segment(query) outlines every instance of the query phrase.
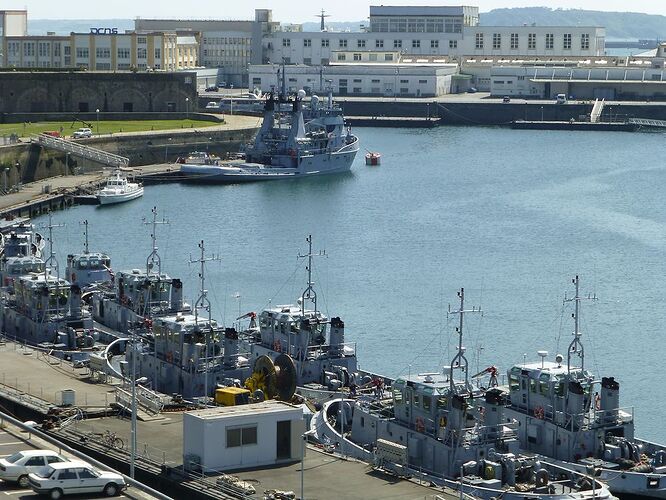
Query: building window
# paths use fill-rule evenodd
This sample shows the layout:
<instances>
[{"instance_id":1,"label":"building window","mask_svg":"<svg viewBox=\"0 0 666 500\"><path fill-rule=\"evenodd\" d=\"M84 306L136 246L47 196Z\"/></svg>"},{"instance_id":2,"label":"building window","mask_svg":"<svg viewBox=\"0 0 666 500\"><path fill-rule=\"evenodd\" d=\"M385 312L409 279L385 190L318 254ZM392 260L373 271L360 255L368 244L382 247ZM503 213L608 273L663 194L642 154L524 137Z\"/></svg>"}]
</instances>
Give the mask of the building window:
<instances>
[{"instance_id":1,"label":"building window","mask_svg":"<svg viewBox=\"0 0 666 500\"><path fill-rule=\"evenodd\" d=\"M357 41L357 48L365 48L366 46L366 40L364 39L360 39L358 40Z\"/></svg>"},{"instance_id":2,"label":"building window","mask_svg":"<svg viewBox=\"0 0 666 500\"><path fill-rule=\"evenodd\" d=\"M147 38L145 37L140 37L142 36L138 37L137 38L137 43L140 44L146 44L147 42Z\"/></svg>"},{"instance_id":3,"label":"building window","mask_svg":"<svg viewBox=\"0 0 666 500\"><path fill-rule=\"evenodd\" d=\"M362 88L360 87L354 87L352 91L352 93L358 93L356 94L362 93Z\"/></svg>"},{"instance_id":4,"label":"building window","mask_svg":"<svg viewBox=\"0 0 666 500\"><path fill-rule=\"evenodd\" d=\"M546 33L545 46L546 50L553 50L554 46L554 34L550 33L548 33L547 35Z\"/></svg>"},{"instance_id":5,"label":"building window","mask_svg":"<svg viewBox=\"0 0 666 500\"><path fill-rule=\"evenodd\" d=\"M385 54L384 57L385 61L393 61L393 54L391 53L387 53L389 54Z\"/></svg>"},{"instance_id":6,"label":"building window","mask_svg":"<svg viewBox=\"0 0 666 500\"><path fill-rule=\"evenodd\" d=\"M338 53L337 56L337 60L340 61L345 61L346 59L346 54L344 53Z\"/></svg>"},{"instance_id":7,"label":"building window","mask_svg":"<svg viewBox=\"0 0 666 500\"><path fill-rule=\"evenodd\" d=\"M397 49L402 48L402 40L394 40L393 43L393 47Z\"/></svg>"},{"instance_id":8,"label":"building window","mask_svg":"<svg viewBox=\"0 0 666 500\"><path fill-rule=\"evenodd\" d=\"M353 56L353 60L356 61L361 61L362 59L362 55L359 53L354 53Z\"/></svg>"},{"instance_id":9,"label":"building window","mask_svg":"<svg viewBox=\"0 0 666 500\"><path fill-rule=\"evenodd\" d=\"M581 50L589 50L590 46L590 35L588 34L582 34L581 37Z\"/></svg>"},{"instance_id":10,"label":"building window","mask_svg":"<svg viewBox=\"0 0 666 500\"><path fill-rule=\"evenodd\" d=\"M430 43L431 48L439 48L439 40L431 40Z\"/></svg>"},{"instance_id":11,"label":"building window","mask_svg":"<svg viewBox=\"0 0 666 500\"><path fill-rule=\"evenodd\" d=\"M375 84L379 84L380 82L380 80L378 79L373 79L372 78L371 83Z\"/></svg>"},{"instance_id":12,"label":"building window","mask_svg":"<svg viewBox=\"0 0 666 500\"><path fill-rule=\"evenodd\" d=\"M226 446L227 448L243 446L257 444L257 426L247 426L249 427L231 428L226 428Z\"/></svg>"},{"instance_id":13,"label":"building window","mask_svg":"<svg viewBox=\"0 0 666 500\"><path fill-rule=\"evenodd\" d=\"M291 40L289 39L282 39L282 46L285 47L290 47L291 45Z\"/></svg>"},{"instance_id":14,"label":"building window","mask_svg":"<svg viewBox=\"0 0 666 500\"><path fill-rule=\"evenodd\" d=\"M375 40L375 47L378 48L383 48L384 46L384 40Z\"/></svg>"},{"instance_id":15,"label":"building window","mask_svg":"<svg viewBox=\"0 0 666 500\"><path fill-rule=\"evenodd\" d=\"M156 59L161 59L161 48L155 48L154 53L155 60Z\"/></svg>"},{"instance_id":16,"label":"building window","mask_svg":"<svg viewBox=\"0 0 666 500\"><path fill-rule=\"evenodd\" d=\"M347 39L340 39L339 42L339 47L342 48L347 48L348 44L348 43Z\"/></svg>"},{"instance_id":17,"label":"building window","mask_svg":"<svg viewBox=\"0 0 666 500\"><path fill-rule=\"evenodd\" d=\"M534 33L529 33L528 36L528 50L535 50L536 48L536 34Z\"/></svg>"},{"instance_id":18,"label":"building window","mask_svg":"<svg viewBox=\"0 0 666 500\"><path fill-rule=\"evenodd\" d=\"M85 59L89 58L89 49L87 48L77 48L76 51L76 57L79 58L85 58Z\"/></svg>"},{"instance_id":19,"label":"building window","mask_svg":"<svg viewBox=\"0 0 666 500\"><path fill-rule=\"evenodd\" d=\"M96 48L96 58L110 58L110 48L107 48L100 47Z\"/></svg>"},{"instance_id":20,"label":"building window","mask_svg":"<svg viewBox=\"0 0 666 500\"><path fill-rule=\"evenodd\" d=\"M419 84L427 84L427 80L419 80Z\"/></svg>"},{"instance_id":21,"label":"building window","mask_svg":"<svg viewBox=\"0 0 666 500\"><path fill-rule=\"evenodd\" d=\"M457 40L449 40L449 49L456 49L457 47Z\"/></svg>"},{"instance_id":22,"label":"building window","mask_svg":"<svg viewBox=\"0 0 666 500\"><path fill-rule=\"evenodd\" d=\"M412 48L420 48L421 44L420 41L421 43L420 39L416 39L418 40L412 40Z\"/></svg>"},{"instance_id":23,"label":"building window","mask_svg":"<svg viewBox=\"0 0 666 500\"><path fill-rule=\"evenodd\" d=\"M254 77L252 81L253 86L257 87L261 87L261 78Z\"/></svg>"},{"instance_id":24,"label":"building window","mask_svg":"<svg viewBox=\"0 0 666 500\"><path fill-rule=\"evenodd\" d=\"M572 44L572 36L569 32L569 34L564 34L563 39L563 49L566 50L571 50Z\"/></svg>"},{"instance_id":25,"label":"building window","mask_svg":"<svg viewBox=\"0 0 666 500\"><path fill-rule=\"evenodd\" d=\"M510 48L513 50L517 50L519 47L519 37L518 33L511 33L510 38Z\"/></svg>"},{"instance_id":26,"label":"building window","mask_svg":"<svg viewBox=\"0 0 666 500\"><path fill-rule=\"evenodd\" d=\"M497 50L501 49L501 34L499 33L494 33L493 36L492 49Z\"/></svg>"},{"instance_id":27,"label":"building window","mask_svg":"<svg viewBox=\"0 0 666 500\"><path fill-rule=\"evenodd\" d=\"M322 39L321 42L321 46L324 47L329 47L329 39Z\"/></svg>"},{"instance_id":28,"label":"building window","mask_svg":"<svg viewBox=\"0 0 666 500\"><path fill-rule=\"evenodd\" d=\"M377 61L377 55L376 53L373 53L369 54L369 61Z\"/></svg>"},{"instance_id":29,"label":"building window","mask_svg":"<svg viewBox=\"0 0 666 500\"><path fill-rule=\"evenodd\" d=\"M117 51L117 58L120 59L129 59L130 57L130 49L128 48L118 48Z\"/></svg>"},{"instance_id":30,"label":"building window","mask_svg":"<svg viewBox=\"0 0 666 500\"><path fill-rule=\"evenodd\" d=\"M71 55L71 46L65 46L64 49L64 55L67 56Z\"/></svg>"},{"instance_id":31,"label":"building window","mask_svg":"<svg viewBox=\"0 0 666 500\"><path fill-rule=\"evenodd\" d=\"M475 49L483 49L484 47L484 34L482 33L476 33L475 40Z\"/></svg>"},{"instance_id":32,"label":"building window","mask_svg":"<svg viewBox=\"0 0 666 500\"><path fill-rule=\"evenodd\" d=\"M311 58L303 58L303 64L307 65L311 65Z\"/></svg>"},{"instance_id":33,"label":"building window","mask_svg":"<svg viewBox=\"0 0 666 500\"><path fill-rule=\"evenodd\" d=\"M303 42L303 46L306 47L311 47L311 39L304 39Z\"/></svg>"},{"instance_id":34,"label":"building window","mask_svg":"<svg viewBox=\"0 0 666 500\"><path fill-rule=\"evenodd\" d=\"M137 49L137 58L140 59L146 59L147 57L147 49L145 48L140 47L138 48Z\"/></svg>"}]
</instances>

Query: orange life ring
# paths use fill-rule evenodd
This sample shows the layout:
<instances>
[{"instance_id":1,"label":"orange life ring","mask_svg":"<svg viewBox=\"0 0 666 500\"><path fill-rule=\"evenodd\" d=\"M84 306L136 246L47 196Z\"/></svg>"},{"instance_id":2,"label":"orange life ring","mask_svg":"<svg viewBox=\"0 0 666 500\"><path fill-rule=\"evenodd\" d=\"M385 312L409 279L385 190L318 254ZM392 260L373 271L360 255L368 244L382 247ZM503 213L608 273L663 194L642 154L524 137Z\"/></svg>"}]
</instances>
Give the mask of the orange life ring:
<instances>
[{"instance_id":1,"label":"orange life ring","mask_svg":"<svg viewBox=\"0 0 666 500\"><path fill-rule=\"evenodd\" d=\"M594 398L595 406L595 410L597 410L597 411L601 409L601 399L598 393L596 393Z\"/></svg>"},{"instance_id":2,"label":"orange life ring","mask_svg":"<svg viewBox=\"0 0 666 500\"><path fill-rule=\"evenodd\" d=\"M543 407L542 406L538 406L534 408L534 416L538 419L539 419L543 420L545 417L545 411Z\"/></svg>"},{"instance_id":3,"label":"orange life ring","mask_svg":"<svg viewBox=\"0 0 666 500\"><path fill-rule=\"evenodd\" d=\"M274 351L281 352L281 344L279 339L278 339L274 341L273 348Z\"/></svg>"},{"instance_id":4,"label":"orange life ring","mask_svg":"<svg viewBox=\"0 0 666 500\"><path fill-rule=\"evenodd\" d=\"M173 353L171 352L167 352L165 356L167 362L171 363L173 360Z\"/></svg>"},{"instance_id":5,"label":"orange life ring","mask_svg":"<svg viewBox=\"0 0 666 500\"><path fill-rule=\"evenodd\" d=\"M415 423L415 428L417 432L422 433L425 431L425 423L422 417L417 417Z\"/></svg>"}]
</instances>

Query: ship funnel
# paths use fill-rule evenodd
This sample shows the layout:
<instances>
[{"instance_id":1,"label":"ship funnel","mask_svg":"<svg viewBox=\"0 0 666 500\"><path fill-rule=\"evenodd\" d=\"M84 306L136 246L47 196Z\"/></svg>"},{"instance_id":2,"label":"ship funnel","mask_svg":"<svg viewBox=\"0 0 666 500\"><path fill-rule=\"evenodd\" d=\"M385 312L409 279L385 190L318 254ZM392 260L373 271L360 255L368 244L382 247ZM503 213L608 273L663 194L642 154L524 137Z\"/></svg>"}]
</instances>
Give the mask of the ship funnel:
<instances>
[{"instance_id":1,"label":"ship funnel","mask_svg":"<svg viewBox=\"0 0 666 500\"><path fill-rule=\"evenodd\" d=\"M614 422L618 419L619 399L619 383L612 377L602 377L599 410L603 411L601 419L605 422Z\"/></svg>"},{"instance_id":2,"label":"ship funnel","mask_svg":"<svg viewBox=\"0 0 666 500\"><path fill-rule=\"evenodd\" d=\"M498 389L491 389L486 392L485 398L484 424L486 437L490 440L500 439L501 427L504 422L504 414L503 410L506 403L506 399L504 393Z\"/></svg>"},{"instance_id":3,"label":"ship funnel","mask_svg":"<svg viewBox=\"0 0 666 500\"><path fill-rule=\"evenodd\" d=\"M580 428L583 424L586 409L589 408L589 395L586 395L583 386L577 381L570 381L568 385L568 391L566 403L566 411L571 417L575 429Z\"/></svg>"},{"instance_id":4,"label":"ship funnel","mask_svg":"<svg viewBox=\"0 0 666 500\"><path fill-rule=\"evenodd\" d=\"M77 285L72 285L70 289L71 293L70 304L70 315L75 318L81 317L81 288Z\"/></svg>"},{"instance_id":5,"label":"ship funnel","mask_svg":"<svg viewBox=\"0 0 666 500\"><path fill-rule=\"evenodd\" d=\"M239 352L239 340L238 333L235 328L226 328L224 335L224 365L228 367L232 367L237 365L237 361Z\"/></svg>"},{"instance_id":6,"label":"ship funnel","mask_svg":"<svg viewBox=\"0 0 666 500\"><path fill-rule=\"evenodd\" d=\"M331 319L330 342L330 352L332 357L344 357L344 344L345 340L344 327L344 323L339 317L335 317Z\"/></svg>"},{"instance_id":7,"label":"ship funnel","mask_svg":"<svg viewBox=\"0 0 666 500\"><path fill-rule=\"evenodd\" d=\"M171 311L178 311L182 310L183 306L183 287L182 283L180 279L172 279L171 300Z\"/></svg>"}]
</instances>

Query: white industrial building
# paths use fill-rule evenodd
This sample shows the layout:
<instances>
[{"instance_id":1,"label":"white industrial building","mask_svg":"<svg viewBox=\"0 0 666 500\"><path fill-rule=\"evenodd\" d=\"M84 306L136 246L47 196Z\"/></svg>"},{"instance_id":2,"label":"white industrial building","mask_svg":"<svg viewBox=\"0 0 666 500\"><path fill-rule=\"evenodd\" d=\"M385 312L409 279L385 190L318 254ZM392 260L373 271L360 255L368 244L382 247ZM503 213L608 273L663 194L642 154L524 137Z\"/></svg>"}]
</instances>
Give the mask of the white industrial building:
<instances>
[{"instance_id":1,"label":"white industrial building","mask_svg":"<svg viewBox=\"0 0 666 500\"><path fill-rule=\"evenodd\" d=\"M193 467L196 463L205 471L219 471L273 465L286 462L300 460L302 456L302 437L305 431L305 422L302 408L291 404L272 400L260 403L206 409L186 412L183 418L183 455L186 466Z\"/></svg>"},{"instance_id":2,"label":"white industrial building","mask_svg":"<svg viewBox=\"0 0 666 500\"><path fill-rule=\"evenodd\" d=\"M289 65L285 67L285 85L288 91L294 92L300 89L316 92L324 92L330 88L334 94L341 96L432 97L459 91L454 84L458 70L458 64L445 62L433 63L409 59L405 62L401 62L397 53L378 53L379 59L383 59L387 55L395 56L396 62L383 62L359 61L347 63L335 63L328 66ZM280 73L282 65L250 65L250 80L253 89L257 88L266 91L280 89L281 79Z\"/></svg>"}]
</instances>

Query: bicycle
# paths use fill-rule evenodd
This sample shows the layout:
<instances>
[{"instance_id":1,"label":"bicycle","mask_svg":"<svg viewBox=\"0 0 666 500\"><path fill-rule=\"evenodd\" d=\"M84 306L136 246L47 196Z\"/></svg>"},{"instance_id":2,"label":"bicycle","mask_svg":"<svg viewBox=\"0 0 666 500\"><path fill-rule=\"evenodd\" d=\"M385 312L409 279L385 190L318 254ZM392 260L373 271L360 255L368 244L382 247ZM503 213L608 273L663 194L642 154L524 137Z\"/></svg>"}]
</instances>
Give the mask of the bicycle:
<instances>
[{"instance_id":1,"label":"bicycle","mask_svg":"<svg viewBox=\"0 0 666 500\"><path fill-rule=\"evenodd\" d=\"M102 433L91 432L87 435L82 437L81 441L85 442L89 440L106 446L110 448L124 449L124 441L114 432L108 431L110 430L106 430Z\"/></svg>"}]
</instances>

